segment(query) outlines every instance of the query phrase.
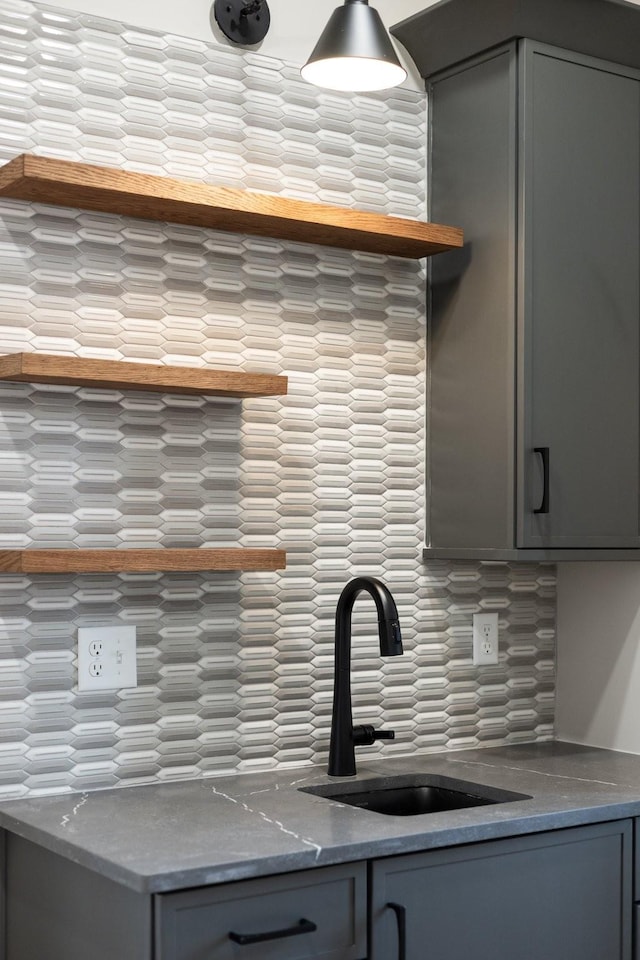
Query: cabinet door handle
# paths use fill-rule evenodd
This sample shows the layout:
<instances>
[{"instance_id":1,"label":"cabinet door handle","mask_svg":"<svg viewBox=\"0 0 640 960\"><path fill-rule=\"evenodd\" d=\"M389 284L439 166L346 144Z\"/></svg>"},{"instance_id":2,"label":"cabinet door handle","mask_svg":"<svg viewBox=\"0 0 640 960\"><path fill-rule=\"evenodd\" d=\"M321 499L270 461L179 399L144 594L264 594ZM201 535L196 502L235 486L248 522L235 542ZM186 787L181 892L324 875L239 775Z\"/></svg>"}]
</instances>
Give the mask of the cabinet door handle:
<instances>
[{"instance_id":1,"label":"cabinet door handle","mask_svg":"<svg viewBox=\"0 0 640 960\"><path fill-rule=\"evenodd\" d=\"M549 447L535 447L534 452L542 457L543 471L543 491L542 500L539 508L533 511L534 514L549 514L549 464L550 452Z\"/></svg>"},{"instance_id":2,"label":"cabinet door handle","mask_svg":"<svg viewBox=\"0 0 640 960\"><path fill-rule=\"evenodd\" d=\"M317 925L313 922L302 918L295 926L279 930L269 932L254 934L244 934L233 932L229 932L228 936L231 941L241 945L249 945L267 941L286 938L303 934L311 933L317 930Z\"/></svg>"},{"instance_id":3,"label":"cabinet door handle","mask_svg":"<svg viewBox=\"0 0 640 960\"><path fill-rule=\"evenodd\" d=\"M402 905L393 902L389 902L385 905L394 912L396 917L398 934L398 960L406 960L406 908Z\"/></svg>"}]
</instances>

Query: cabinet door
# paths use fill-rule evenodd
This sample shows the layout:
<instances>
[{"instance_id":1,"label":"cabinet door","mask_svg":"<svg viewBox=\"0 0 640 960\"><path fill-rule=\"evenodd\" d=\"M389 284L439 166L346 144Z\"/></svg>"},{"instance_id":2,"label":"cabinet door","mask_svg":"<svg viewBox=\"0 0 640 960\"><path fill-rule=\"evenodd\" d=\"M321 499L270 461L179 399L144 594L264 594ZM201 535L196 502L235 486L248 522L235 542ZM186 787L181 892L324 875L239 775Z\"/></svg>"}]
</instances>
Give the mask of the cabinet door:
<instances>
[{"instance_id":1,"label":"cabinet door","mask_svg":"<svg viewBox=\"0 0 640 960\"><path fill-rule=\"evenodd\" d=\"M435 80L429 89L432 128L430 170L430 216L435 222L464 224L465 249L433 258L429 263L430 277L428 411L428 497L427 544L435 548L513 548L515 544L515 509L514 498L515 346L516 148L517 58L515 44L491 52Z\"/></svg>"},{"instance_id":2,"label":"cabinet door","mask_svg":"<svg viewBox=\"0 0 640 960\"><path fill-rule=\"evenodd\" d=\"M391 902L406 922L406 960L468 960L472 957L493 960L627 960L631 955L631 885L632 833L630 821L567 830L375 861L372 873L372 918L370 960L401 960L397 919Z\"/></svg>"},{"instance_id":3,"label":"cabinet door","mask_svg":"<svg viewBox=\"0 0 640 960\"><path fill-rule=\"evenodd\" d=\"M526 547L636 547L640 544L638 520L639 461L640 195L640 82L635 72L524 41L520 63L520 124L521 230L518 308L519 365L518 545ZM535 513L543 504L543 457L548 461L548 513Z\"/></svg>"}]
</instances>

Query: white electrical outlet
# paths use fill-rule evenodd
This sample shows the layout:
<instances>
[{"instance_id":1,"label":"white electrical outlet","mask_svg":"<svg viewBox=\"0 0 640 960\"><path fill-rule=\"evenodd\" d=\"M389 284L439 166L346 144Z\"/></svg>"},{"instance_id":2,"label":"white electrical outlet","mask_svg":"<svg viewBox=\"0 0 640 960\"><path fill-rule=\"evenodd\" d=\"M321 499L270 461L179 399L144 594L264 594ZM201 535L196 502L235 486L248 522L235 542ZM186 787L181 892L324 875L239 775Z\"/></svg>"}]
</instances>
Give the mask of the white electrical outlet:
<instances>
[{"instance_id":1,"label":"white electrical outlet","mask_svg":"<svg viewBox=\"0 0 640 960\"><path fill-rule=\"evenodd\" d=\"M136 628L132 626L113 626L109 627L81 628L78 631L78 690L114 690L137 686L136 637Z\"/></svg>"},{"instance_id":2,"label":"white electrical outlet","mask_svg":"<svg viewBox=\"0 0 640 960\"><path fill-rule=\"evenodd\" d=\"M499 660L498 629L498 613L485 613L473 615L473 662L477 665L497 664Z\"/></svg>"}]
</instances>

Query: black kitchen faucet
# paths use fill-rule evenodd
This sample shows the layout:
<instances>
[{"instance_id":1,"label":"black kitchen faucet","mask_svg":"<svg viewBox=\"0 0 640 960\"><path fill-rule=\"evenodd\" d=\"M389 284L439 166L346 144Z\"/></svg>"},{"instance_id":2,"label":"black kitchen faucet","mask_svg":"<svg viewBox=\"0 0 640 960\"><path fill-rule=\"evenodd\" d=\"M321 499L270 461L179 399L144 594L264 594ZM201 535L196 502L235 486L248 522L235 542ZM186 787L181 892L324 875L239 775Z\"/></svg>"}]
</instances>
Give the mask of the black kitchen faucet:
<instances>
[{"instance_id":1,"label":"black kitchen faucet","mask_svg":"<svg viewBox=\"0 0 640 960\"><path fill-rule=\"evenodd\" d=\"M395 731L387 730L376 731L371 725L353 727L351 699L350 661L351 647L351 625L353 606L358 595L362 592L368 592L375 602L378 614L378 627L381 656L396 656L403 653L403 648L396 604L387 587L378 580L368 577L359 577L350 581L343 590L337 604L335 624L335 665L333 706L328 773L331 777L346 777L356 775L355 746L370 745L377 740L390 740L395 738Z\"/></svg>"}]
</instances>

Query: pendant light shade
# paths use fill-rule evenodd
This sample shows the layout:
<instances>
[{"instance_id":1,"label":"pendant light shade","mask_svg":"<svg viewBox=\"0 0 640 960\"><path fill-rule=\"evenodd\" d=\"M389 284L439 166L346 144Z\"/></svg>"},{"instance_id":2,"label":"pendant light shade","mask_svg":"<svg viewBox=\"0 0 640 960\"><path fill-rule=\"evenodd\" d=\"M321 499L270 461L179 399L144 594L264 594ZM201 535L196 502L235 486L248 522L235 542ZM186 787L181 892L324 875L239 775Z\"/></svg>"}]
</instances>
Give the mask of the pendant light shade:
<instances>
[{"instance_id":1,"label":"pendant light shade","mask_svg":"<svg viewBox=\"0 0 640 960\"><path fill-rule=\"evenodd\" d=\"M369 6L368 0L345 0L344 5L333 12L309 59L300 72L304 79L318 86L341 91L368 92L391 88L403 82L407 75L399 61L389 36L377 11Z\"/></svg>"}]
</instances>

